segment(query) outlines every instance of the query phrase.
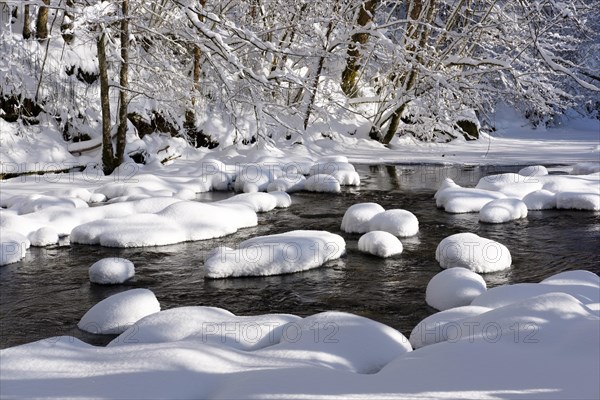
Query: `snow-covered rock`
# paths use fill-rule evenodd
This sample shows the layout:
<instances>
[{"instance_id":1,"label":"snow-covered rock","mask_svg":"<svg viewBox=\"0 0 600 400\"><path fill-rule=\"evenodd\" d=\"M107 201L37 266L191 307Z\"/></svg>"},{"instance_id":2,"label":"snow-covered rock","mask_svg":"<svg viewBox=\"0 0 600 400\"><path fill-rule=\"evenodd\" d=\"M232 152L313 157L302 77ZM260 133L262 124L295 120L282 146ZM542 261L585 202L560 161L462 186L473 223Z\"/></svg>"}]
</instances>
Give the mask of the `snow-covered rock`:
<instances>
[{"instance_id":1,"label":"snow-covered rock","mask_svg":"<svg viewBox=\"0 0 600 400\"><path fill-rule=\"evenodd\" d=\"M529 193L543 188L544 182L541 176L524 176L520 174L510 173L505 173L503 174L491 175L481 178L476 186L477 189L501 192L508 197L513 197L521 199Z\"/></svg>"},{"instance_id":2,"label":"snow-covered rock","mask_svg":"<svg viewBox=\"0 0 600 400\"><path fill-rule=\"evenodd\" d=\"M298 316L286 314L268 314L256 316L236 316L230 312L221 308L197 306L195 307L180 307L155 313L141 319L115 339L109 343L108 347L123 346L133 343L161 343L176 342L191 339L217 346L225 346L246 351L251 351L274 345L280 342L283 334L287 334L286 325L301 320Z\"/></svg>"},{"instance_id":3,"label":"snow-covered rock","mask_svg":"<svg viewBox=\"0 0 600 400\"><path fill-rule=\"evenodd\" d=\"M467 305L453 308L438 312L424 319L416 325L411 332L409 339L411 344L415 350L428 345L446 341L459 339L463 332L462 331L468 326L462 326L461 321L466 318L475 317L491 310L491 308L485 307Z\"/></svg>"},{"instance_id":4,"label":"snow-covered rock","mask_svg":"<svg viewBox=\"0 0 600 400\"><path fill-rule=\"evenodd\" d=\"M328 174L318 174L309 176L304 183L304 190L312 192L316 192L337 193L341 192L340 182L332 175Z\"/></svg>"},{"instance_id":5,"label":"snow-covered rock","mask_svg":"<svg viewBox=\"0 0 600 400\"><path fill-rule=\"evenodd\" d=\"M473 188L464 188L454 183L450 178L446 178L434 196L437 207L442 208L447 212L452 213L464 213L479 212L483 206L496 199L504 198L507 196L502 193L495 191Z\"/></svg>"},{"instance_id":6,"label":"snow-covered rock","mask_svg":"<svg viewBox=\"0 0 600 400\"><path fill-rule=\"evenodd\" d=\"M458 233L450 236L442 240L439 244L436 250L436 259L442 268L446 268L463 267L478 273L488 273L503 270L509 268L512 262L512 259L508 248L502 244L492 240L484 238L472 233Z\"/></svg>"},{"instance_id":7,"label":"snow-covered rock","mask_svg":"<svg viewBox=\"0 0 600 400\"><path fill-rule=\"evenodd\" d=\"M0 236L0 266L16 263L25 257L26 251L30 246L30 241L24 236L17 232L7 230L3 229Z\"/></svg>"},{"instance_id":8,"label":"snow-covered rock","mask_svg":"<svg viewBox=\"0 0 600 400\"><path fill-rule=\"evenodd\" d=\"M160 305L153 292L147 289L132 289L111 296L99 302L86 312L79 322L78 327L82 330L96 334L119 334L125 331L139 320L149 315L160 311Z\"/></svg>"},{"instance_id":9,"label":"snow-covered rock","mask_svg":"<svg viewBox=\"0 0 600 400\"><path fill-rule=\"evenodd\" d=\"M332 173L331 175L343 186L360 186L360 178L357 172L355 171L340 170Z\"/></svg>"},{"instance_id":10,"label":"snow-covered rock","mask_svg":"<svg viewBox=\"0 0 600 400\"><path fill-rule=\"evenodd\" d=\"M270 211L277 207L277 198L270 193L256 192L245 192L247 193L242 193L218 202L220 204L241 204L247 206L256 212L265 212Z\"/></svg>"},{"instance_id":11,"label":"snow-covered rock","mask_svg":"<svg viewBox=\"0 0 600 400\"><path fill-rule=\"evenodd\" d=\"M205 276L209 278L219 278L249 276L265 276L298 272L318 267L328 261L341 257L345 252L345 241L341 236L324 231L307 231L298 230L280 234L257 237L244 241L235 249L224 247L218 247L209 253L204 263Z\"/></svg>"},{"instance_id":12,"label":"snow-covered rock","mask_svg":"<svg viewBox=\"0 0 600 400\"><path fill-rule=\"evenodd\" d=\"M447 269L435 275L429 282L426 289L426 303L437 310L445 310L457 307L470 305L474 298L485 292L487 288L486 283L480 275L468 269L459 267Z\"/></svg>"},{"instance_id":13,"label":"snow-covered rock","mask_svg":"<svg viewBox=\"0 0 600 400\"><path fill-rule=\"evenodd\" d=\"M521 169L518 173L520 175L528 177L540 176L544 176L549 174L547 168L542 165L532 165L534 166L529 166Z\"/></svg>"},{"instance_id":14,"label":"snow-covered rock","mask_svg":"<svg viewBox=\"0 0 600 400\"><path fill-rule=\"evenodd\" d=\"M131 278L135 275L135 268L133 263L127 259L116 257L111 257L107 258L104 258L95 262L88 270L89 280L94 283L101 284L120 284Z\"/></svg>"},{"instance_id":15,"label":"snow-covered rock","mask_svg":"<svg viewBox=\"0 0 600 400\"><path fill-rule=\"evenodd\" d=\"M306 179L303 175L297 174L292 175L285 175L270 182L267 187L267 192L284 191L290 193L300 191L304 189L304 183Z\"/></svg>"},{"instance_id":16,"label":"snow-covered rock","mask_svg":"<svg viewBox=\"0 0 600 400\"><path fill-rule=\"evenodd\" d=\"M385 211L383 207L376 203L359 203L351 206L347 209L343 217L340 230L351 233L364 233L370 231L369 222L374 216Z\"/></svg>"},{"instance_id":17,"label":"snow-covered rock","mask_svg":"<svg viewBox=\"0 0 600 400\"><path fill-rule=\"evenodd\" d=\"M341 171L354 172L356 171L353 165L347 162L341 161L335 161L321 161L314 164L310 169L309 173L312 177L312 175L317 175L321 174L332 175Z\"/></svg>"},{"instance_id":18,"label":"snow-covered rock","mask_svg":"<svg viewBox=\"0 0 600 400\"><path fill-rule=\"evenodd\" d=\"M527 205L522 200L514 198L505 198L503 199L496 199L486 204L479 212L479 221L489 223L503 223L527 217Z\"/></svg>"},{"instance_id":19,"label":"snow-covered rock","mask_svg":"<svg viewBox=\"0 0 600 400\"><path fill-rule=\"evenodd\" d=\"M358 246L359 251L366 252L379 257L385 258L402 253L403 247L399 239L391 233L383 231L371 231L359 237Z\"/></svg>"},{"instance_id":20,"label":"snow-covered rock","mask_svg":"<svg viewBox=\"0 0 600 400\"><path fill-rule=\"evenodd\" d=\"M556 195L556 205L558 209L568 209L587 210L596 211L600 210L600 193L568 192L561 192Z\"/></svg>"},{"instance_id":21,"label":"snow-covered rock","mask_svg":"<svg viewBox=\"0 0 600 400\"><path fill-rule=\"evenodd\" d=\"M417 217L409 211L401 209L391 209L377 214L370 219L369 224L369 230L385 231L400 237L408 237L416 235L419 230L419 223Z\"/></svg>"},{"instance_id":22,"label":"snow-covered rock","mask_svg":"<svg viewBox=\"0 0 600 400\"><path fill-rule=\"evenodd\" d=\"M276 201L276 208L286 208L291 206L292 204L292 200L290 196L287 192L283 191L273 191L269 193L271 196L275 197Z\"/></svg>"},{"instance_id":23,"label":"snow-covered rock","mask_svg":"<svg viewBox=\"0 0 600 400\"><path fill-rule=\"evenodd\" d=\"M55 244L59 242L59 236L57 232L53 229L49 227L42 227L36 231L29 234L28 237L30 241L32 246L39 247L43 247Z\"/></svg>"},{"instance_id":24,"label":"snow-covered rock","mask_svg":"<svg viewBox=\"0 0 600 400\"><path fill-rule=\"evenodd\" d=\"M525 196L523 200L529 210L540 210L551 209L556 208L556 194L545 189L541 189L530 193Z\"/></svg>"}]
</instances>

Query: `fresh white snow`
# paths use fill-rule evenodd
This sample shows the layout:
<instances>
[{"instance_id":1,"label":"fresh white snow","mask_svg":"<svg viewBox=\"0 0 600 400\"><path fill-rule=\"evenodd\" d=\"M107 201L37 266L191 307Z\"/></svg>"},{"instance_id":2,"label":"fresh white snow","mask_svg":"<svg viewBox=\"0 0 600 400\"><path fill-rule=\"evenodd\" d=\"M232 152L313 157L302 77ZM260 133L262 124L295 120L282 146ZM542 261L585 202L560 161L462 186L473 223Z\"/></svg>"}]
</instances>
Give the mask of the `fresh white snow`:
<instances>
[{"instance_id":1,"label":"fresh white snow","mask_svg":"<svg viewBox=\"0 0 600 400\"><path fill-rule=\"evenodd\" d=\"M442 268L446 268L463 267L478 273L487 273L499 271L509 268L512 262L511 255L507 247L500 243L477 235L472 233L458 233L445 238L438 245L436 251L436 259Z\"/></svg>"},{"instance_id":2,"label":"fresh white snow","mask_svg":"<svg viewBox=\"0 0 600 400\"><path fill-rule=\"evenodd\" d=\"M359 237L358 244L358 250L380 257L385 258L402 253L403 249L401 241L391 233L383 231L371 231Z\"/></svg>"},{"instance_id":3,"label":"fresh white snow","mask_svg":"<svg viewBox=\"0 0 600 400\"><path fill-rule=\"evenodd\" d=\"M375 215L385 211L385 210L381 205L374 203L358 203L349 207L344 214L341 224L341 230L350 233L364 233L370 230L369 222Z\"/></svg>"},{"instance_id":4,"label":"fresh white snow","mask_svg":"<svg viewBox=\"0 0 600 400\"><path fill-rule=\"evenodd\" d=\"M101 259L92 264L88 270L90 282L101 284L119 284L123 283L135 275L135 268L133 263L126 259L118 257L110 257Z\"/></svg>"},{"instance_id":5,"label":"fresh white snow","mask_svg":"<svg viewBox=\"0 0 600 400\"><path fill-rule=\"evenodd\" d=\"M514 198L505 198L503 199L496 199L486 204L479 212L479 221L489 223L503 223L519 219L526 218L528 209L526 204L522 200Z\"/></svg>"},{"instance_id":6,"label":"fresh white snow","mask_svg":"<svg viewBox=\"0 0 600 400\"><path fill-rule=\"evenodd\" d=\"M485 292L487 287L485 280L478 274L468 269L458 267L444 270L433 277L429 282L426 289L426 303L437 310L444 310L469 305L475 297L479 296Z\"/></svg>"}]
</instances>

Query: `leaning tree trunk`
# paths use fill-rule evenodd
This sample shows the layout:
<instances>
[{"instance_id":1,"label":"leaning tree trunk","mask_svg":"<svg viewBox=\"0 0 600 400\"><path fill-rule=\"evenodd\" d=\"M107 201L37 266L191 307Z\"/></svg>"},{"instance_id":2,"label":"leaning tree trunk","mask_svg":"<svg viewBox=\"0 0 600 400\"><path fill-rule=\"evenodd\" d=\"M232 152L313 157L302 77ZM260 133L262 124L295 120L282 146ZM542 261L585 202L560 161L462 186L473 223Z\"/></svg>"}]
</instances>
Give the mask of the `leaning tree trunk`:
<instances>
[{"instance_id":1,"label":"leaning tree trunk","mask_svg":"<svg viewBox=\"0 0 600 400\"><path fill-rule=\"evenodd\" d=\"M119 114L118 112L119 123L117 133L117 139L115 159L115 167L119 165L123 162L126 140L127 125L128 99L127 92L129 84L128 79L129 55L129 0L122 0L121 30L120 34L121 50L120 84L119 99Z\"/></svg>"},{"instance_id":2,"label":"leaning tree trunk","mask_svg":"<svg viewBox=\"0 0 600 400\"><path fill-rule=\"evenodd\" d=\"M97 48L99 68L102 123L102 158L103 170L106 175L112 173L115 168L115 162L111 134L111 124L109 90L108 67L106 57L106 40L105 35L103 32L97 40Z\"/></svg>"},{"instance_id":3,"label":"leaning tree trunk","mask_svg":"<svg viewBox=\"0 0 600 400\"><path fill-rule=\"evenodd\" d=\"M23 21L23 29L22 33L24 39L30 39L31 37L30 7L27 3L25 6L24 4Z\"/></svg>"},{"instance_id":4,"label":"leaning tree trunk","mask_svg":"<svg viewBox=\"0 0 600 400\"><path fill-rule=\"evenodd\" d=\"M357 84L360 68L360 62L361 56L360 51L360 47L367 43L369 36L368 32L360 31L351 36L352 41L348 46L346 66L342 73L341 84L341 88L348 97L355 97L357 94ZM361 5L357 20L357 24L360 30L372 22L377 0L367 0Z\"/></svg>"},{"instance_id":5,"label":"leaning tree trunk","mask_svg":"<svg viewBox=\"0 0 600 400\"><path fill-rule=\"evenodd\" d=\"M36 37L40 40L46 40L48 37L48 20L49 10L48 5L50 5L50 0L43 0L43 2L46 6L43 6L39 8L38 13L36 25Z\"/></svg>"},{"instance_id":6,"label":"leaning tree trunk","mask_svg":"<svg viewBox=\"0 0 600 400\"><path fill-rule=\"evenodd\" d=\"M189 134L195 131L196 118L195 109L197 102L196 96L200 89L201 69L202 51L200 47L194 44L193 53L193 68L192 75L193 81L192 88L191 103L192 107L185 112L185 126ZM199 0L198 3L200 8L204 8L206 4L206 0ZM199 15L199 20L204 21L203 15Z\"/></svg>"}]
</instances>

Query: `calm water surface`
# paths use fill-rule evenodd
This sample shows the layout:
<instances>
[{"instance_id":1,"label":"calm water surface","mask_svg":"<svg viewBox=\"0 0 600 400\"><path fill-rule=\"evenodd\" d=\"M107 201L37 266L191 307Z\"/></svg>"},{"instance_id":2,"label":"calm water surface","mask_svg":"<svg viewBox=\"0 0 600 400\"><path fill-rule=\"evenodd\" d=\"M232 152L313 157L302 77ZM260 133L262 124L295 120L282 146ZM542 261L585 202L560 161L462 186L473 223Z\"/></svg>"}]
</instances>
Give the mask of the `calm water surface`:
<instances>
[{"instance_id":1,"label":"calm water surface","mask_svg":"<svg viewBox=\"0 0 600 400\"><path fill-rule=\"evenodd\" d=\"M443 178L450 177L462 185L474 186L481 176L504 172L516 172L516 167L360 166L358 170L362 181L360 188L346 188L340 195L309 193L292 194L293 206L259 215L259 225L239 232L225 238L152 248L114 249L82 245L65 245L48 248L32 248L21 262L0 268L0 347L4 348L57 335L72 335L93 344L104 345L114 336L91 335L80 331L75 325L89 308L110 295L134 288L148 288L155 293L163 309L181 306L205 305L225 308L238 315L251 315L267 313L289 313L305 316L327 310L340 310L365 316L392 326L407 335L418 322L435 311L424 303L427 282L441 270L435 259L435 249L442 239L454 233L471 232L499 241L510 249L513 260L512 269L483 276L489 287L520 282L537 282L557 272L582 268L600 274L600 213L580 211L531 211L525 220L497 225L479 224L477 213L453 215L436 209L433 195ZM347 241L347 255L318 269L283 276L205 280L202 265L206 252L219 245L234 247L241 241L254 236L284 232L296 229L325 230L342 235ZM339 229L343 214L348 207L358 202L377 202L385 208L402 208L412 211L420 220L420 232L416 237L402 239L405 251L398 256L383 260L357 251L358 234L346 234ZM125 257L136 265L136 276L123 285L102 286L89 283L88 267L99 259L112 256ZM212 201L232 194L210 193L199 196L199 201Z\"/></svg>"}]
</instances>

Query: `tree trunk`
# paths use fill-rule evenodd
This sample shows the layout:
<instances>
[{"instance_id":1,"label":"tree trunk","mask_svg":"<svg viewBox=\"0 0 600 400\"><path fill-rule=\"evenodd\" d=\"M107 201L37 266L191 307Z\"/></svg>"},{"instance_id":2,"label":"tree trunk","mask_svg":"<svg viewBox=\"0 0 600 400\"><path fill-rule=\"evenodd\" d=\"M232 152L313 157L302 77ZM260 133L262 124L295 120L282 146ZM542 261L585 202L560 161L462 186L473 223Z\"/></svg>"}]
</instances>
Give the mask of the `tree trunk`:
<instances>
[{"instance_id":1,"label":"tree trunk","mask_svg":"<svg viewBox=\"0 0 600 400\"><path fill-rule=\"evenodd\" d=\"M29 4L25 4L27 5L24 5L23 20L23 38L27 40L31 38L30 13L30 8Z\"/></svg>"},{"instance_id":2,"label":"tree trunk","mask_svg":"<svg viewBox=\"0 0 600 400\"><path fill-rule=\"evenodd\" d=\"M357 82L360 69L359 61L361 57L360 51L360 47L368 42L369 33L359 31L351 36L352 41L348 46L346 66L342 74L341 88L348 97L355 97L357 94ZM372 22L377 0L367 0L361 5L357 20L357 24L360 30Z\"/></svg>"},{"instance_id":3,"label":"tree trunk","mask_svg":"<svg viewBox=\"0 0 600 400\"><path fill-rule=\"evenodd\" d=\"M106 57L106 52L105 35L103 32L97 40L97 47L100 81L100 88L102 120L102 158L103 170L106 175L112 173L115 167L114 156L111 134L111 124L109 90L108 69Z\"/></svg>"},{"instance_id":4,"label":"tree trunk","mask_svg":"<svg viewBox=\"0 0 600 400\"><path fill-rule=\"evenodd\" d=\"M128 88L129 46L129 0L122 0L121 30L120 34L121 48L120 88L119 97L119 123L117 133L117 142L115 160L116 166L120 165L123 161L126 141L127 124L128 100L127 92Z\"/></svg>"},{"instance_id":5,"label":"tree trunk","mask_svg":"<svg viewBox=\"0 0 600 400\"><path fill-rule=\"evenodd\" d=\"M36 25L36 36L38 40L46 40L48 37L48 18L49 10L46 6L51 5L50 4L50 0L43 0L43 3L46 5L39 8L38 13Z\"/></svg>"}]
</instances>

